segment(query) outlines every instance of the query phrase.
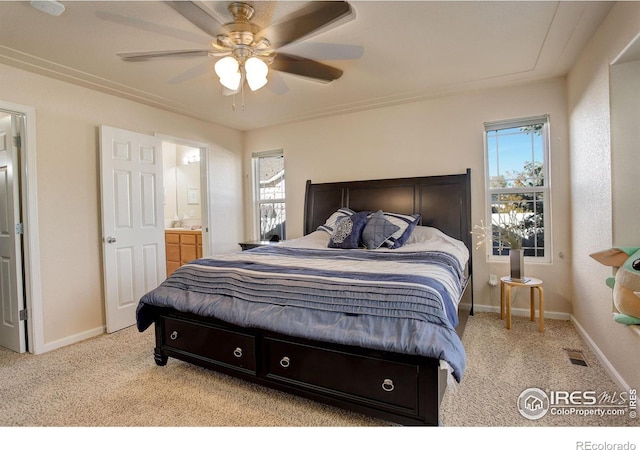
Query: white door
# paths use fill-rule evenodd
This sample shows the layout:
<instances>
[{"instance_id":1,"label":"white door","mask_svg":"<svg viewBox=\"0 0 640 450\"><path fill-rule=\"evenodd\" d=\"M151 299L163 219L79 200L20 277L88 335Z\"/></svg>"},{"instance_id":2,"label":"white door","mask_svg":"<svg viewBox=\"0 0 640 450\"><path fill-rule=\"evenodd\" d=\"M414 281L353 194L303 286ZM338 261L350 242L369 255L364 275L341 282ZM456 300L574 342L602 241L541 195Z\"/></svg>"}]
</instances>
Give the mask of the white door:
<instances>
[{"instance_id":1,"label":"white door","mask_svg":"<svg viewBox=\"0 0 640 450\"><path fill-rule=\"evenodd\" d=\"M18 119L11 114L0 112L0 309L0 346L22 353L26 351L25 321L20 319L20 310L24 309L22 274L21 234L16 232L16 228L20 220L19 179L19 141L13 138L17 135Z\"/></svg>"},{"instance_id":2,"label":"white door","mask_svg":"<svg viewBox=\"0 0 640 450\"><path fill-rule=\"evenodd\" d=\"M147 292L158 286L166 277L166 265L165 256L161 141L156 137L108 127L100 126L102 224L103 256L106 318L107 332L111 333L135 324L135 312L140 298Z\"/></svg>"}]
</instances>

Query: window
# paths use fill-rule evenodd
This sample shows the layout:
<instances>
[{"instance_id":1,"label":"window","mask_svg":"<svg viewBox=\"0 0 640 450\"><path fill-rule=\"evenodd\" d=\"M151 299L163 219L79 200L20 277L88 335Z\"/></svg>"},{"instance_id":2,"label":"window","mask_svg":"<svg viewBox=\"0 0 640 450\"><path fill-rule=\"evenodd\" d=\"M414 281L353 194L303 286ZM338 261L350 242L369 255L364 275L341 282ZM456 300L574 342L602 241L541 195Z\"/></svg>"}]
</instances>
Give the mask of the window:
<instances>
[{"instance_id":1,"label":"window","mask_svg":"<svg viewBox=\"0 0 640 450\"><path fill-rule=\"evenodd\" d=\"M486 184L488 210L487 216L493 238L490 256L507 255L510 248L517 248L518 242L522 247L525 257L534 257L548 260L550 256L549 246L550 238L549 216L548 212L550 199L548 156L548 116L542 116L517 120L485 123L486 171L487 169Z\"/></svg>"},{"instance_id":2,"label":"window","mask_svg":"<svg viewBox=\"0 0 640 450\"><path fill-rule=\"evenodd\" d=\"M256 225L259 232L259 240L269 240L273 238L286 239L285 226L286 222L285 207L285 171L283 150L278 151L258 153L253 155L255 195L257 207L256 213L257 221Z\"/></svg>"}]
</instances>

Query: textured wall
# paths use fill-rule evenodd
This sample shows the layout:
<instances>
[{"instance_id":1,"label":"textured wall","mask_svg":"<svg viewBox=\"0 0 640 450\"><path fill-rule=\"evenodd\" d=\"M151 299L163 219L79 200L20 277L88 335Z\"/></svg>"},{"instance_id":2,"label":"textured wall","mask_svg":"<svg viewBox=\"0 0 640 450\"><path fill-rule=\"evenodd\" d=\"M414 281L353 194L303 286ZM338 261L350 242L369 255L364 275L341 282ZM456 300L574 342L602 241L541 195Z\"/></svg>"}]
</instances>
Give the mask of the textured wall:
<instances>
[{"instance_id":1,"label":"textured wall","mask_svg":"<svg viewBox=\"0 0 640 450\"><path fill-rule=\"evenodd\" d=\"M619 381L635 387L640 386L640 372L637 365L640 360L640 335L612 320L612 292L603 282L612 273L611 269L599 264L587 255L593 252L609 248L613 245L612 178L611 116L610 105L610 64L640 30L640 2L618 2L572 69L567 79L571 162L571 209L572 237L574 252L572 264L574 294L573 315L575 320L610 364L610 369ZM614 220L623 222L631 209L637 210L637 200L635 205L629 205L626 214L623 210ZM634 180L628 180L631 187Z\"/></svg>"}]
</instances>

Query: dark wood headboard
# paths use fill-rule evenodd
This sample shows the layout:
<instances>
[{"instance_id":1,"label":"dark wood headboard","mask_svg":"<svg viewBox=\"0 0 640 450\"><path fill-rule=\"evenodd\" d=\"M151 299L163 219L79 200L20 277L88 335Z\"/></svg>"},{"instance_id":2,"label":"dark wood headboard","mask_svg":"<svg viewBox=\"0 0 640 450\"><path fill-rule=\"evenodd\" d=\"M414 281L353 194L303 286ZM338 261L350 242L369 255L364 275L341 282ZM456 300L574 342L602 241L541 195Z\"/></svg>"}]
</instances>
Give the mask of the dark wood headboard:
<instances>
[{"instance_id":1,"label":"dark wood headboard","mask_svg":"<svg viewBox=\"0 0 640 450\"><path fill-rule=\"evenodd\" d=\"M304 228L304 235L312 232L340 207L348 207L356 211L375 211L380 210L405 214L413 214L418 213L422 216L420 225L435 227L448 235L464 242L471 253L472 246L471 223L470 168L465 174L358 181L324 183L314 184L309 180L306 185Z\"/></svg>"}]
</instances>

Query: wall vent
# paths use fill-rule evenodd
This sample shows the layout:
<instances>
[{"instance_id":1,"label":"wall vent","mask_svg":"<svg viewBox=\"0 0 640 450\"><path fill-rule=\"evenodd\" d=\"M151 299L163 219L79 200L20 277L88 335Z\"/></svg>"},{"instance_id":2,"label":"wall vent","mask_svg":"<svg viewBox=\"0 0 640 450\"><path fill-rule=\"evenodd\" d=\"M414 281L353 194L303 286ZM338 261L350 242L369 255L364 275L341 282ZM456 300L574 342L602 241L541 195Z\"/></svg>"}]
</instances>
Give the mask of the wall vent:
<instances>
[{"instance_id":1,"label":"wall vent","mask_svg":"<svg viewBox=\"0 0 640 450\"><path fill-rule=\"evenodd\" d=\"M587 367L588 365L581 350L569 349L564 349L569 359L572 364Z\"/></svg>"}]
</instances>

